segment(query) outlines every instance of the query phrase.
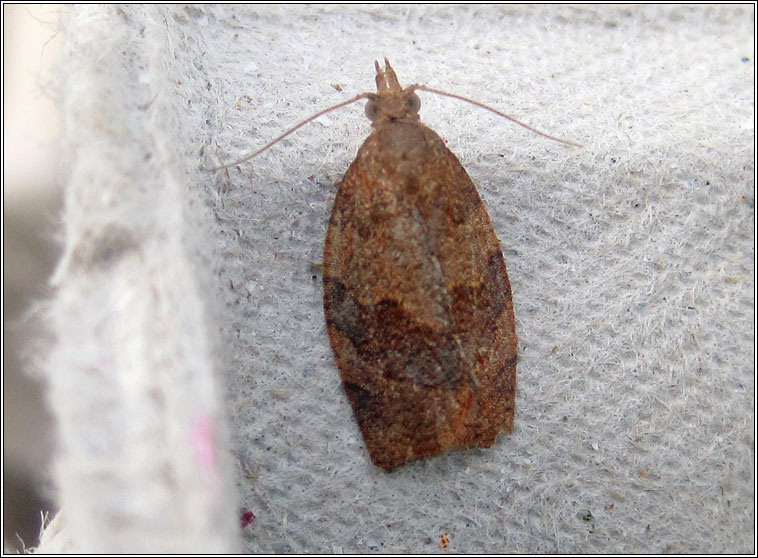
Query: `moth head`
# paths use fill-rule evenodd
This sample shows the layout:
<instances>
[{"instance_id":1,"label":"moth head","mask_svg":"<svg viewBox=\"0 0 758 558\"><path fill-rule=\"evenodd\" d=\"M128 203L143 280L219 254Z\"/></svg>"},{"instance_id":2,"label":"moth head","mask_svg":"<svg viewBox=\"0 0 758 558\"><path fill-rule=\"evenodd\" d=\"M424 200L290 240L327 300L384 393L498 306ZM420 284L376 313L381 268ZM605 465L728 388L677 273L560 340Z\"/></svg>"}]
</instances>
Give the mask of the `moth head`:
<instances>
[{"instance_id":1,"label":"moth head","mask_svg":"<svg viewBox=\"0 0 758 558\"><path fill-rule=\"evenodd\" d=\"M387 58L385 58L385 69L380 68L379 61L375 61L377 94L366 94L369 100L366 105L365 110L367 118L373 122L375 126L380 123L407 119L415 121L419 119L418 114L421 104L419 97L415 93L416 86L411 86L404 89L400 86L398 79Z\"/></svg>"},{"instance_id":2,"label":"moth head","mask_svg":"<svg viewBox=\"0 0 758 558\"><path fill-rule=\"evenodd\" d=\"M406 90L397 95L389 97L372 94L365 106L365 113L368 119L373 122L384 120L392 121L407 118L418 120L418 114L421 104L419 97L411 90Z\"/></svg>"}]
</instances>

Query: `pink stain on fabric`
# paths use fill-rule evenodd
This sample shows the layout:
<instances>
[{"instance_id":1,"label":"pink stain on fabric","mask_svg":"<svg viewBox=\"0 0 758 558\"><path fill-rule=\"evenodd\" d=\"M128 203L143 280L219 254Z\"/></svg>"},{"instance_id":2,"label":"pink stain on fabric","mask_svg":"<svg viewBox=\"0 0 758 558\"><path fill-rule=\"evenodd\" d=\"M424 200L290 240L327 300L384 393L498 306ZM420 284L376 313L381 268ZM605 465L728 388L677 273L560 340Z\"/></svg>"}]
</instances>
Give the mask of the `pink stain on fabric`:
<instances>
[{"instance_id":1,"label":"pink stain on fabric","mask_svg":"<svg viewBox=\"0 0 758 558\"><path fill-rule=\"evenodd\" d=\"M195 458L205 470L211 472L215 470L216 464L214 428L214 423L212 417L207 413L196 418L191 434L191 442L194 452Z\"/></svg>"},{"instance_id":2,"label":"pink stain on fabric","mask_svg":"<svg viewBox=\"0 0 758 558\"><path fill-rule=\"evenodd\" d=\"M254 521L256 517L253 512L246 509L243 509L242 513L240 517L240 524L243 529L249 525Z\"/></svg>"}]
</instances>

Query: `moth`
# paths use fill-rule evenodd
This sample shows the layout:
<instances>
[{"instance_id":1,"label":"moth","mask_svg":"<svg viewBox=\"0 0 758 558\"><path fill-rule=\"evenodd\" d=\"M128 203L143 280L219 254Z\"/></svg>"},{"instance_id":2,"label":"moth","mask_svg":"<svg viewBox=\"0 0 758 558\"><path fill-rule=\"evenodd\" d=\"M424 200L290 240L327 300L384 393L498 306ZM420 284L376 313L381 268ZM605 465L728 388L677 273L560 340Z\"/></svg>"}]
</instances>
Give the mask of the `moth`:
<instances>
[{"instance_id":1,"label":"moth","mask_svg":"<svg viewBox=\"0 0 758 558\"><path fill-rule=\"evenodd\" d=\"M511 289L502 252L486 210L468 174L439 136L419 121L420 101L413 86L403 89L387 60L383 69L376 63L377 94L370 96L365 110L374 127L339 185L326 236L323 263L324 310L329 338L344 386L373 463L388 471L409 461L439 455L449 450L491 446L500 432L511 432L514 422L517 346Z\"/></svg>"},{"instance_id":2,"label":"moth","mask_svg":"<svg viewBox=\"0 0 758 558\"><path fill-rule=\"evenodd\" d=\"M244 162L322 114L361 99L368 99L365 110L373 128L338 187L325 239L323 263L323 300L328 336L343 384L373 464L388 471L414 460L440 455L449 451L491 446L500 433L513 431L516 383L517 341L511 288L502 251L484 204L464 168L436 133L420 122L418 90L442 94L473 103L558 142L578 145L546 135L478 102L417 84L402 88L387 58L384 69L375 61L377 93L366 93L322 111L291 129L255 153L226 167Z\"/></svg>"}]
</instances>

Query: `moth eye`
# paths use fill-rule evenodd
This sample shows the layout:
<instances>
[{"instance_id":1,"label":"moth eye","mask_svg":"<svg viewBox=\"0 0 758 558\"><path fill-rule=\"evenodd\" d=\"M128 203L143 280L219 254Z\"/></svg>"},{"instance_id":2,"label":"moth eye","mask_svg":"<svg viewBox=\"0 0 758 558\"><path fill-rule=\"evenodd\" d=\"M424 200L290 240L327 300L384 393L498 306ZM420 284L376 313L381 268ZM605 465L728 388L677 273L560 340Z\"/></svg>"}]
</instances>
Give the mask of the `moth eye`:
<instances>
[{"instance_id":1,"label":"moth eye","mask_svg":"<svg viewBox=\"0 0 758 558\"><path fill-rule=\"evenodd\" d=\"M369 100L365 106L365 112L366 116L370 121L374 121L378 117L379 111L377 104L374 100Z\"/></svg>"},{"instance_id":2,"label":"moth eye","mask_svg":"<svg viewBox=\"0 0 758 558\"><path fill-rule=\"evenodd\" d=\"M409 110L415 113L419 111L421 106L421 102L419 97L413 92L406 100L406 105Z\"/></svg>"}]
</instances>

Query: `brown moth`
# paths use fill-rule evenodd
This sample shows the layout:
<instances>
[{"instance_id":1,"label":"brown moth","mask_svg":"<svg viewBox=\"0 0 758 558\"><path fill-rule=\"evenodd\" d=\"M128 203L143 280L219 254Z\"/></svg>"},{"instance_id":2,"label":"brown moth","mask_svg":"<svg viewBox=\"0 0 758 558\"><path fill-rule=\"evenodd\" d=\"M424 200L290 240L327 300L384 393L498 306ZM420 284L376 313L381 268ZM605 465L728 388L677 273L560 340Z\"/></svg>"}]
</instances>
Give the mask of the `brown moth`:
<instances>
[{"instance_id":1,"label":"brown moth","mask_svg":"<svg viewBox=\"0 0 758 558\"><path fill-rule=\"evenodd\" d=\"M325 241L323 265L324 307L329 338L342 380L373 463L386 470L452 450L491 446L500 432L511 432L514 423L517 347L511 289L501 249L486 210L468 174L436 133L420 123L417 89L451 97L477 105L552 140L580 147L575 143L550 136L476 101L420 85L402 88L386 57L384 71L375 61L377 93L364 93L317 113L244 158L211 170L228 168L250 160L301 127L328 112L367 98L366 113L374 127L339 185Z\"/></svg>"},{"instance_id":2,"label":"brown moth","mask_svg":"<svg viewBox=\"0 0 758 558\"><path fill-rule=\"evenodd\" d=\"M373 132L363 144L339 186L326 235L323 263L324 308L329 337L341 378L374 465L389 471L413 460L439 455L451 450L491 446L500 432L511 432L514 422L517 346L511 289L501 248L485 208L469 176L438 135L419 121L418 85L403 89L386 58L384 71L376 62L377 94L367 94L366 114L372 121Z\"/></svg>"}]
</instances>

